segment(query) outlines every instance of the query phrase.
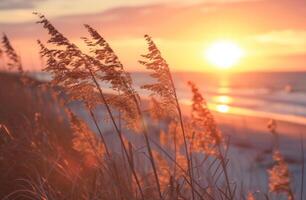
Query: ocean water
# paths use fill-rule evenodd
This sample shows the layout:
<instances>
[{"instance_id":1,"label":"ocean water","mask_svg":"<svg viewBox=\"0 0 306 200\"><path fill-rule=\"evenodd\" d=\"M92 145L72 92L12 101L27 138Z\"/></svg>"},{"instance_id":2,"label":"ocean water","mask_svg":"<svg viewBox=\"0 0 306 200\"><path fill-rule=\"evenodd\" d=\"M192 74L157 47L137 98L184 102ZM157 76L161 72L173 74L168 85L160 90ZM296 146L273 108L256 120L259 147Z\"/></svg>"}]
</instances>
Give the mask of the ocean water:
<instances>
[{"instance_id":1,"label":"ocean water","mask_svg":"<svg viewBox=\"0 0 306 200\"><path fill-rule=\"evenodd\" d=\"M203 73L174 73L173 75L177 91L182 103L190 103L191 95L190 89L187 84L188 80L194 82L199 88L201 92L206 99L210 108L218 112L242 115L268 118L302 124L306 124L306 72L253 72L251 73L219 74ZM148 78L148 74L142 73L134 73L133 77L136 86L152 80Z\"/></svg>"},{"instance_id":2,"label":"ocean water","mask_svg":"<svg viewBox=\"0 0 306 200\"><path fill-rule=\"evenodd\" d=\"M173 73L175 84L179 98L182 103L190 104L191 94L190 89L187 84L188 81L193 81L199 88L201 92L206 99L210 108L215 111L224 113L251 116L268 118L302 124L306 125L306 72L258 72L225 74L195 73L181 72L179 73ZM154 81L148 73L140 72L132 73L133 83L136 89L143 95L148 95L147 91L141 90L139 86L148 83L153 83ZM35 73L34 76L39 79L46 80L50 80L50 75L43 73Z\"/></svg>"}]
</instances>

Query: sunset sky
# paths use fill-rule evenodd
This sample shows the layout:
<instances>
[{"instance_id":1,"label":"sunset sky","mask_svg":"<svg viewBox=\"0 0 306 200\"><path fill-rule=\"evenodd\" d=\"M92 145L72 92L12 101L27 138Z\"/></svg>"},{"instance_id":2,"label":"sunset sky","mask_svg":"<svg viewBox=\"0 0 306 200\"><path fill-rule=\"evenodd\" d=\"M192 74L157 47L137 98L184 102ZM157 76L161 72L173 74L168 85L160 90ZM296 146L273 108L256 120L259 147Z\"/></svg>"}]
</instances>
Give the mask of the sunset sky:
<instances>
[{"instance_id":1,"label":"sunset sky","mask_svg":"<svg viewBox=\"0 0 306 200\"><path fill-rule=\"evenodd\" d=\"M182 71L207 71L218 70L205 59L204 53L207 48L216 41L223 40L229 40L239 45L245 52L244 56L232 70L237 71L285 71L306 70L306 0L191 0L187 1L179 0L55 0L0 0L0 31L6 33L22 58L26 69L40 69L41 65L38 56L37 39L47 40L47 35L40 25L35 24L35 17L31 14L35 10L46 15L54 24L57 28L73 41L83 47L80 37L87 35L82 24L89 24L98 29L101 34L108 40L122 61L129 70L140 70L144 69L137 63L141 54L146 52L146 45L143 35L148 34L153 37L173 70Z\"/></svg>"}]
</instances>

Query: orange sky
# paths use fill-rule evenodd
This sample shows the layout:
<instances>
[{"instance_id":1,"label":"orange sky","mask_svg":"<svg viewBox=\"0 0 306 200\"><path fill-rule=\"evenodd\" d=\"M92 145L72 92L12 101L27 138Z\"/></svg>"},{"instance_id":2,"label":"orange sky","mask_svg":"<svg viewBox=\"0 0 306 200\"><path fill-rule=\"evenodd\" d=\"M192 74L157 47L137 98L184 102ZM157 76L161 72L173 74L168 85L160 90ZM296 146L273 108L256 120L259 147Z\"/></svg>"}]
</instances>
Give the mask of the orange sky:
<instances>
[{"instance_id":1,"label":"orange sky","mask_svg":"<svg viewBox=\"0 0 306 200\"><path fill-rule=\"evenodd\" d=\"M145 53L146 44L143 38L143 34L150 34L155 40L173 70L186 71L207 71L216 70L205 59L203 54L206 48L215 41L222 39L234 41L245 50L246 55L233 70L238 71L283 71L306 70L306 0L193 0L189 1L177 0L156 1L152 0L118 0L114 1L109 0L0 0L0 31L7 33L17 50L21 54L24 65L28 69L39 69L41 65L37 54L38 50L36 43L37 39L45 40L47 35L40 25L35 25L35 19L31 13L37 11L44 13L65 35L78 44L83 45L79 38L87 34L81 24L87 23L97 28L113 47L125 65L130 70L143 70L137 62L141 54Z\"/></svg>"}]
</instances>

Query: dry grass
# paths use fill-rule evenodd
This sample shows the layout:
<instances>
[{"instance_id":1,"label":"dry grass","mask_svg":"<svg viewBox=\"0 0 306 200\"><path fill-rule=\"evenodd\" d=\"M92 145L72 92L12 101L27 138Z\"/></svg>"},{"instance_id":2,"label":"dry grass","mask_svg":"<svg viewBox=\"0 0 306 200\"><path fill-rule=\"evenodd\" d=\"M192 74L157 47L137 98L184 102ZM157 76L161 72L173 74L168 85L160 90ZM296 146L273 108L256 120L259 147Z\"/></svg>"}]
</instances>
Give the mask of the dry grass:
<instances>
[{"instance_id":1,"label":"dry grass","mask_svg":"<svg viewBox=\"0 0 306 200\"><path fill-rule=\"evenodd\" d=\"M0 92L1 107L0 118L0 178L1 182L0 195L1 199L42 199L46 200L67 199L159 199L167 200L182 199L204 199L221 200L244 199L252 200L256 199L255 191L246 191L242 194L237 192L237 183L227 170L230 160L227 156L228 145L206 104L205 100L194 83L189 83L193 97L192 112L189 119L182 113L169 66L151 37L146 34L145 39L148 44L148 53L142 56L141 64L151 71L151 76L157 81L152 84L143 85L142 88L151 91L153 97L149 106L145 104L134 89L131 77L105 39L92 27L85 25L90 37L82 38L90 51L84 52L56 29L43 15L35 13L39 19L38 23L43 25L50 37L46 44L38 40L41 56L47 61L44 70L52 75L52 81L48 83L41 83L27 77L19 57L6 35L3 38L1 56L6 56L9 61L8 65L10 70L19 74L6 73L0 76L1 87ZM294 195L290 187L290 175L287 165L278 149L276 122L270 122L269 129L275 137L273 157L275 164L269 171L270 193L284 193L292 200ZM115 148L106 140L104 127L101 127L102 120L97 113L101 108L111 127L120 149ZM83 121L69 106L75 102L82 104L91 120ZM160 124L167 123L167 128L159 130L149 131L150 121ZM137 137L141 136L143 143L138 145L127 134L132 132ZM100 84L103 83L114 91L110 94L106 94ZM93 123L96 133L88 125ZM270 194L264 194L267 200ZM139 146L143 146L139 152Z\"/></svg>"}]
</instances>

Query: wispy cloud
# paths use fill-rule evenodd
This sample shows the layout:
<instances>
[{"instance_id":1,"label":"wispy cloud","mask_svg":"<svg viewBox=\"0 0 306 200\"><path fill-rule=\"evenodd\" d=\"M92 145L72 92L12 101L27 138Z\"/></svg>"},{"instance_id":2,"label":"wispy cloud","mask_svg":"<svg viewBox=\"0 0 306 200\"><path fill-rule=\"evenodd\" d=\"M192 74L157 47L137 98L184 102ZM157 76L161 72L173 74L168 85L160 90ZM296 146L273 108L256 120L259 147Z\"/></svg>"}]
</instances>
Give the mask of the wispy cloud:
<instances>
[{"instance_id":1,"label":"wispy cloud","mask_svg":"<svg viewBox=\"0 0 306 200\"><path fill-rule=\"evenodd\" d=\"M111 9L119 7L133 7L146 6L156 4L167 5L171 4L176 5L213 4L215 5L236 3L239 2L266 1L269 0L187 0L121 0L102 0L104 1L98 0L0 0L0 10L2 10L0 14L0 23L6 22L9 23L23 22L28 21L33 19L31 13L33 10L48 13L50 17L55 17L71 15L86 14L101 12ZM24 16L22 17L15 17L17 16Z\"/></svg>"},{"instance_id":2,"label":"wispy cloud","mask_svg":"<svg viewBox=\"0 0 306 200\"><path fill-rule=\"evenodd\" d=\"M6 10L23 9L31 9L35 8L37 3L43 1L47 1L45 0L1 0L0 3L0 10Z\"/></svg>"},{"instance_id":3,"label":"wispy cloud","mask_svg":"<svg viewBox=\"0 0 306 200\"><path fill-rule=\"evenodd\" d=\"M274 31L258 35L254 36L253 38L256 42L265 43L275 44L284 45L289 45L289 46L293 45L297 45L306 46L306 30L281 30L279 31Z\"/></svg>"},{"instance_id":4,"label":"wispy cloud","mask_svg":"<svg viewBox=\"0 0 306 200\"><path fill-rule=\"evenodd\" d=\"M258 55L267 55L287 57L292 57L292 59L294 55L305 55L306 51L306 29L286 29L282 30L272 31L260 34L253 36L248 37L249 43L251 44L253 51L252 53Z\"/></svg>"}]
</instances>

